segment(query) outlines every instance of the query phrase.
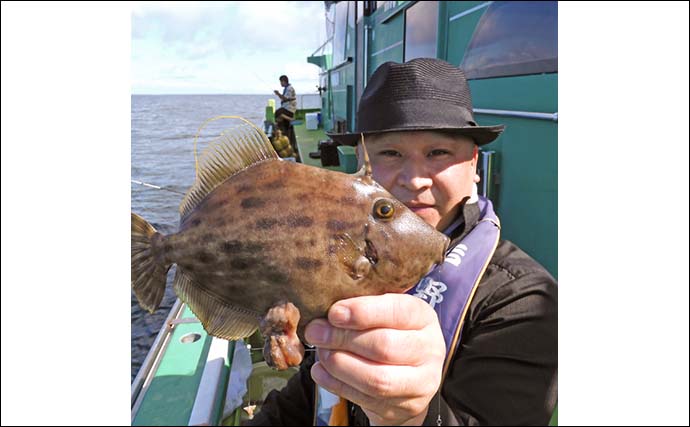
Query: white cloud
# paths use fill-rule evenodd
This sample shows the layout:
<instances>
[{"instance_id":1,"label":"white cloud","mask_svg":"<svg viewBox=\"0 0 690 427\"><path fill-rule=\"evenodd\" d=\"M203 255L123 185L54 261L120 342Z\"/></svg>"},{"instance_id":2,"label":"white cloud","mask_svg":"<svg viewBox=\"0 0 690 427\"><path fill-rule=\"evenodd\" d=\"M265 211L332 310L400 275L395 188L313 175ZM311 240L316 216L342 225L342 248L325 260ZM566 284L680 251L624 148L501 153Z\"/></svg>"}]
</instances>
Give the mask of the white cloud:
<instances>
[{"instance_id":1,"label":"white cloud","mask_svg":"<svg viewBox=\"0 0 690 427\"><path fill-rule=\"evenodd\" d=\"M301 93L314 93L318 78L318 67L307 63L307 57L319 46L320 34L324 33L323 2L220 2L216 3L172 3L137 4L132 15L132 88L135 93L159 93L163 90L196 89L203 93L269 93L279 88L278 75L287 74L296 90ZM186 78L190 82L186 87L182 83Z\"/></svg>"},{"instance_id":2,"label":"white cloud","mask_svg":"<svg viewBox=\"0 0 690 427\"><path fill-rule=\"evenodd\" d=\"M272 52L297 46L302 46L311 52L319 46L323 32L323 4L319 2L265 2L245 2L159 3L138 5L133 12L132 25L132 36L136 39L150 37L160 38L167 46L175 48L181 43L220 44L229 57L249 51L260 50Z\"/></svg>"},{"instance_id":3,"label":"white cloud","mask_svg":"<svg viewBox=\"0 0 690 427\"><path fill-rule=\"evenodd\" d=\"M313 93L317 93L316 87L318 83L319 69L317 66L307 63L305 57L303 62L291 62L285 65L285 73L289 78L291 83L300 94Z\"/></svg>"},{"instance_id":4,"label":"white cloud","mask_svg":"<svg viewBox=\"0 0 690 427\"><path fill-rule=\"evenodd\" d=\"M179 44L176 49L176 53L180 55L183 58L190 60L202 59L218 53L221 48L219 43L215 41L205 41L207 42L193 43L189 43Z\"/></svg>"},{"instance_id":5,"label":"white cloud","mask_svg":"<svg viewBox=\"0 0 690 427\"><path fill-rule=\"evenodd\" d=\"M255 2L239 2L235 23L239 24L239 28L227 27L230 40L240 37L245 42L254 47L280 50L296 46L302 46L311 49L310 53L320 45L320 37L325 31L322 2L261 2L259 8Z\"/></svg>"}]
</instances>

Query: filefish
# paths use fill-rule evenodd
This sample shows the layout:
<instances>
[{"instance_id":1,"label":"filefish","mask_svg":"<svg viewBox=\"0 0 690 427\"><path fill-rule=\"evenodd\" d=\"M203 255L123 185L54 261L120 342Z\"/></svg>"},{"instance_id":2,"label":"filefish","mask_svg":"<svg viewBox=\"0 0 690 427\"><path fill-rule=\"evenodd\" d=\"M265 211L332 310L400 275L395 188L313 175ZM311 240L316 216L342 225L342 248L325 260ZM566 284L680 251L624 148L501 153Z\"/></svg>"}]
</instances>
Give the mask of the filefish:
<instances>
[{"instance_id":1,"label":"filefish","mask_svg":"<svg viewBox=\"0 0 690 427\"><path fill-rule=\"evenodd\" d=\"M173 287L177 296L188 305L210 335L230 340L249 337L259 326L265 341L264 356L269 365L279 370L298 365L305 354L302 343L304 327L314 318L326 316L329 308L336 301L353 297L406 291L413 286L437 263L442 263L449 239L426 223L373 180L366 150L363 168L357 174L347 174L280 159L264 132L248 127L223 134L211 143L201 157L196 181L181 202L179 231L165 236L135 213L131 213L131 286L140 305L152 313L159 305L164 295L167 272L173 264L177 265Z\"/></svg>"}]
</instances>

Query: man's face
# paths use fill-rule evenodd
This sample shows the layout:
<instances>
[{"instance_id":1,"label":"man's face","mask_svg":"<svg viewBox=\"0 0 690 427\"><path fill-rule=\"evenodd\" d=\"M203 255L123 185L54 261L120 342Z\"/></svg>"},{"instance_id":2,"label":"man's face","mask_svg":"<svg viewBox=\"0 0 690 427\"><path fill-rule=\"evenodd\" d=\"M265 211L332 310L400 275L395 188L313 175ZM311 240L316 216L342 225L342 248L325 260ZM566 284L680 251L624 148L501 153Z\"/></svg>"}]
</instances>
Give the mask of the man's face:
<instances>
[{"instance_id":1,"label":"man's face","mask_svg":"<svg viewBox=\"0 0 690 427\"><path fill-rule=\"evenodd\" d=\"M280 83L282 87L286 87L288 83L288 82L284 80L280 80Z\"/></svg>"},{"instance_id":2,"label":"man's face","mask_svg":"<svg viewBox=\"0 0 690 427\"><path fill-rule=\"evenodd\" d=\"M441 231L450 225L456 216L462 200L472 195L478 149L471 138L431 131L408 131L404 132L392 132L364 137L373 172L373 178L393 195L428 223ZM363 163L362 144L357 147L360 166Z\"/></svg>"}]
</instances>

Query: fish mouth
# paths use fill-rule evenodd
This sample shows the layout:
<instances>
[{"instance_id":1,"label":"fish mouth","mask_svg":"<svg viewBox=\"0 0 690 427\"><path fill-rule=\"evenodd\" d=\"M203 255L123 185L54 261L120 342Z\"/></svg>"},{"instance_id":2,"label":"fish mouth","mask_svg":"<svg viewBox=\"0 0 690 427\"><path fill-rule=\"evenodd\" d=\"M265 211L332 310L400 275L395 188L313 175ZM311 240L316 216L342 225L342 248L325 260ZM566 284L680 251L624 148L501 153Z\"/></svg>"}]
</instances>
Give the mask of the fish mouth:
<instances>
[{"instance_id":1,"label":"fish mouth","mask_svg":"<svg viewBox=\"0 0 690 427\"><path fill-rule=\"evenodd\" d=\"M376 265L378 261L378 256L376 248L372 242L368 239L365 239L366 246L364 255L369 261L372 265Z\"/></svg>"}]
</instances>

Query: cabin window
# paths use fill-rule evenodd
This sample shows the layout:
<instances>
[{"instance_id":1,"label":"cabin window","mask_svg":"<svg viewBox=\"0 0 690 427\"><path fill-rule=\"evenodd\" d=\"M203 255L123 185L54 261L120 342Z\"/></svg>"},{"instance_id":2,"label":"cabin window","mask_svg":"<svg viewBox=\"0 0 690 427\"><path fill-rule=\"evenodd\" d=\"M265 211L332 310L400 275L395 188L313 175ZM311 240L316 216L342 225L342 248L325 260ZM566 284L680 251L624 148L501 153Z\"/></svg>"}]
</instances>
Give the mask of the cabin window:
<instances>
[{"instance_id":1,"label":"cabin window","mask_svg":"<svg viewBox=\"0 0 690 427\"><path fill-rule=\"evenodd\" d=\"M346 50L344 58L345 59L352 55L353 44L354 42L356 10L356 1L348 1L348 25L346 39Z\"/></svg>"},{"instance_id":2,"label":"cabin window","mask_svg":"<svg viewBox=\"0 0 690 427\"><path fill-rule=\"evenodd\" d=\"M437 39L438 17L438 1L426 1L419 2L406 10L405 41L405 47L404 60L407 61L416 58L429 57L433 58L437 57Z\"/></svg>"},{"instance_id":3,"label":"cabin window","mask_svg":"<svg viewBox=\"0 0 690 427\"><path fill-rule=\"evenodd\" d=\"M333 52L333 65L334 67L340 64L346 60L346 44L347 30L349 2L347 1L336 3L335 18L334 51Z\"/></svg>"},{"instance_id":4,"label":"cabin window","mask_svg":"<svg viewBox=\"0 0 690 427\"><path fill-rule=\"evenodd\" d=\"M326 58L330 58L330 60L326 60L326 64L325 69L332 67L333 55L333 41L335 29L335 7L330 4L326 4L326 14L325 18L326 24L326 32L325 37L322 41L322 49L320 53L321 55L325 55Z\"/></svg>"},{"instance_id":5,"label":"cabin window","mask_svg":"<svg viewBox=\"0 0 690 427\"><path fill-rule=\"evenodd\" d=\"M364 1L364 16L368 16L372 15L375 11L376 10L377 2L375 1Z\"/></svg>"},{"instance_id":6,"label":"cabin window","mask_svg":"<svg viewBox=\"0 0 690 427\"><path fill-rule=\"evenodd\" d=\"M557 72L557 2L528 1L524 2L496 1L490 5L478 23L466 52L461 66L469 79L473 79Z\"/></svg>"}]
</instances>

